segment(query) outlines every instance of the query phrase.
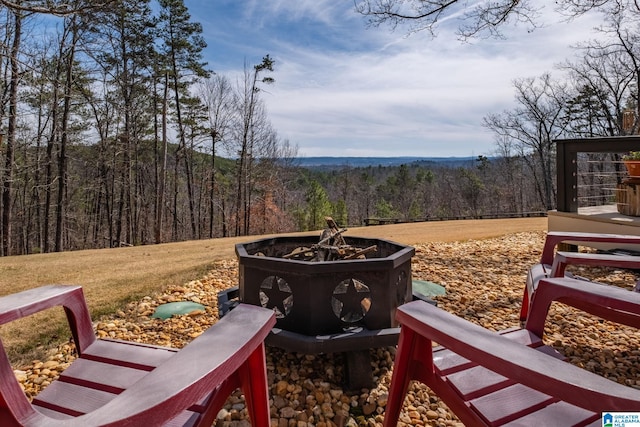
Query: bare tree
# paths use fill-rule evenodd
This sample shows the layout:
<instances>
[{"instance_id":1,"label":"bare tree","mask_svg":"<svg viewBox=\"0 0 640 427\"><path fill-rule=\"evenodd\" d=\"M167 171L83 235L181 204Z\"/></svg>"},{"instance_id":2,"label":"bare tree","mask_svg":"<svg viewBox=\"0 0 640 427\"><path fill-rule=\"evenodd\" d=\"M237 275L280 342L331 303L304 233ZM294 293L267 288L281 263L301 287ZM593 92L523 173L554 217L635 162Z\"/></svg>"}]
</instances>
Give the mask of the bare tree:
<instances>
[{"instance_id":1,"label":"bare tree","mask_svg":"<svg viewBox=\"0 0 640 427\"><path fill-rule=\"evenodd\" d=\"M367 17L369 24L375 26L386 24L394 28L400 25L408 25L410 32L426 31L434 33L438 24L451 18L459 19L458 33L464 38L472 37L487 32L494 36L501 36L500 28L503 24L514 21L523 22L534 29L537 25L539 5L533 6L532 1L523 0L503 0L488 2L476 2L471 6L460 0L438 0L434 1L412 0L407 1L399 0L355 0L356 10Z\"/></svg>"},{"instance_id":2,"label":"bare tree","mask_svg":"<svg viewBox=\"0 0 640 427\"><path fill-rule=\"evenodd\" d=\"M209 129L211 141L211 163L209 197L209 216L208 221L209 227L209 238L215 237L216 190L216 146L227 138L231 127L234 116L234 112L233 108L236 103L235 94L229 79L221 75L217 74L205 80L200 83L198 93L207 111Z\"/></svg>"},{"instance_id":3,"label":"bare tree","mask_svg":"<svg viewBox=\"0 0 640 427\"><path fill-rule=\"evenodd\" d=\"M67 164L68 166L67 149L69 142L69 125L72 107L71 102L73 86L73 69L76 54L76 50L80 36L80 27L79 18L73 14L68 20L68 24L70 28L70 38L67 43L64 50L64 72L63 95L63 104L61 117L58 162L58 188L56 208L55 252L63 251L63 235L64 229L63 225L66 217Z\"/></svg>"},{"instance_id":4,"label":"bare tree","mask_svg":"<svg viewBox=\"0 0 640 427\"><path fill-rule=\"evenodd\" d=\"M585 41L576 46L578 54L574 61L568 61L563 65L569 72L578 93L570 100L567 112L570 122L569 135L576 137L611 136L637 134L640 129L640 105L638 97L638 89L640 85L640 37L637 32L640 14L636 3L620 1L609 3L603 10L604 23L597 29L600 37L596 40ZM584 153L579 160L579 167L587 170L581 174L580 199L587 204L604 203L611 196L607 188L612 186L612 176L618 184L624 177L618 153L603 154L593 153Z\"/></svg>"},{"instance_id":5,"label":"bare tree","mask_svg":"<svg viewBox=\"0 0 640 427\"><path fill-rule=\"evenodd\" d=\"M577 53L575 60L565 62L561 66L569 71L576 92L572 120L572 131L575 136L611 136L634 133L639 130L638 96L637 91L640 86L640 39L636 30L640 15L636 8L624 8L619 5L608 9L610 13L604 14L604 24L598 28L600 37L596 40L585 41L575 46ZM622 121L625 116L632 119L625 128Z\"/></svg>"},{"instance_id":6,"label":"bare tree","mask_svg":"<svg viewBox=\"0 0 640 427\"><path fill-rule=\"evenodd\" d=\"M103 9L119 0L111 0L97 1L91 0L76 2L71 2L63 0L54 0L32 1L24 3L21 1L0 0L1 5L13 11L24 13L23 12L45 14L59 16L66 16L95 11Z\"/></svg>"},{"instance_id":7,"label":"bare tree","mask_svg":"<svg viewBox=\"0 0 640 427\"><path fill-rule=\"evenodd\" d=\"M237 189L235 205L235 235L249 234L250 215L251 168L253 160L255 143L259 142L258 125L265 122L265 112L259 96L259 83L269 84L275 82L271 76L261 76L266 72L273 71L274 61L267 54L260 64L254 66L252 71L245 67L243 81L239 84L238 109L239 124L236 138L237 174L236 178L237 184Z\"/></svg>"},{"instance_id":8,"label":"bare tree","mask_svg":"<svg viewBox=\"0 0 640 427\"><path fill-rule=\"evenodd\" d=\"M529 32L540 26L540 10L546 5L542 2L530 0L503 0L470 2L459 0L354 0L356 10L367 18L369 24L373 26L388 25L393 28L407 25L409 33L422 31L435 32L438 24L451 20L458 21L458 34L463 38L486 35L502 37L501 26L515 23L524 24ZM608 11L609 7L621 7L640 9L637 0L559 0L553 3L560 17L569 19L595 9Z\"/></svg>"},{"instance_id":9,"label":"bare tree","mask_svg":"<svg viewBox=\"0 0 640 427\"><path fill-rule=\"evenodd\" d=\"M553 209L555 198L555 189L553 183L553 166L555 162L555 147L553 141L564 132L568 125L565 109L570 95L566 84L554 81L549 74L545 74L538 78L517 79L514 84L518 106L512 110L497 114L490 114L484 117L484 126L490 129L500 138L509 138L521 145L535 183L537 193L544 208L548 210ZM527 156L530 152L534 156Z\"/></svg>"}]
</instances>

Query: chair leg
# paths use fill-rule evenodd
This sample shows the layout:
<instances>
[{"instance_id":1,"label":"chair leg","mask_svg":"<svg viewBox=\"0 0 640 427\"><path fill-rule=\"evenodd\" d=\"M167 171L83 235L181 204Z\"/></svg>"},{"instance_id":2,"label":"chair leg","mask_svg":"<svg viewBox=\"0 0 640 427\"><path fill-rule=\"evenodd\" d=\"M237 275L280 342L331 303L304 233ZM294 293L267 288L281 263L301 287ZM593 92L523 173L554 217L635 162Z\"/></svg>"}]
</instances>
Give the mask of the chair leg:
<instances>
[{"instance_id":1,"label":"chair leg","mask_svg":"<svg viewBox=\"0 0 640 427\"><path fill-rule=\"evenodd\" d=\"M240 387L240 381L236 372L216 388L206 401L205 404L206 409L202 412L200 418L194 427L208 427L212 426L220 409L224 405L228 398L234 391Z\"/></svg>"},{"instance_id":2,"label":"chair leg","mask_svg":"<svg viewBox=\"0 0 640 427\"><path fill-rule=\"evenodd\" d=\"M270 413L268 387L266 372L266 361L264 344L260 344L237 370L231 375L215 390L206 403L206 408L196 426L201 427L212 426L219 410L225 403L234 390L240 388L244 394L246 407L252 426L265 427L270 427Z\"/></svg>"},{"instance_id":3,"label":"chair leg","mask_svg":"<svg viewBox=\"0 0 640 427\"><path fill-rule=\"evenodd\" d=\"M529 308L529 306L530 300L529 302L530 296L528 290L528 285L525 285L520 314L520 322L523 323L527 320Z\"/></svg>"},{"instance_id":4,"label":"chair leg","mask_svg":"<svg viewBox=\"0 0 640 427\"><path fill-rule=\"evenodd\" d=\"M249 357L242 368L240 373L242 388L245 396L245 400L249 417L253 426L266 427L270 427L270 413L268 387L266 372L266 361L264 344L261 344Z\"/></svg>"},{"instance_id":5,"label":"chair leg","mask_svg":"<svg viewBox=\"0 0 640 427\"><path fill-rule=\"evenodd\" d=\"M418 341L420 338L414 331L403 325L399 338L398 347L393 368L393 374L389 394L389 398L385 410L384 427L392 427L397 425L398 418L404 402L408 387L412 379L412 361ZM431 357L431 354L423 355L423 357Z\"/></svg>"}]
</instances>

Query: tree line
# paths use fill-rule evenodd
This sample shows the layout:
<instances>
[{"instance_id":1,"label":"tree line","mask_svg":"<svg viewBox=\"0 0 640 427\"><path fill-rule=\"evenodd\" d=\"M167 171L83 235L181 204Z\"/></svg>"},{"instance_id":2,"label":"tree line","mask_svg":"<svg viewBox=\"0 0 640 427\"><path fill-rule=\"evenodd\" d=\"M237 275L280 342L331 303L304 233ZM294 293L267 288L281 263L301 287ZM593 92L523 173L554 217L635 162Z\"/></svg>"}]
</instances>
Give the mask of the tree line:
<instances>
[{"instance_id":1,"label":"tree line","mask_svg":"<svg viewBox=\"0 0 640 427\"><path fill-rule=\"evenodd\" d=\"M525 185L519 185L519 180L509 180L509 175L503 172L511 168L509 159L480 157L462 161L460 165L452 165L445 162L417 161L397 166L371 166L354 168L347 166L326 171L314 169L301 171L301 181L302 205L293 211L297 229L312 230L323 228L325 216L332 216L339 225L364 225L370 219L392 220L401 222L435 220L459 217L475 217L492 215L521 214L532 210L543 211L542 207Z\"/></svg>"},{"instance_id":2,"label":"tree line","mask_svg":"<svg viewBox=\"0 0 640 427\"><path fill-rule=\"evenodd\" d=\"M634 134L638 131L638 88L640 84L637 20L640 12L633 2L606 0L599 7L604 16L598 39L576 46L577 57L559 66L555 74L520 78L513 82L516 105L512 110L486 114L483 125L496 136L495 150L457 167L419 163L390 167L345 168L329 171L310 170L295 165L296 146L281 138L272 125L261 96L266 85L276 83L277 63L267 54L255 64L245 63L242 75L233 77L214 73L203 60L204 41L200 23L193 22L182 0L117 0L71 4L53 1L23 3L0 0L0 129L1 235L0 256L156 243L194 239L318 229L324 227L324 216L331 215L342 225L361 225L366 218L379 217L406 220L543 211L555 208L555 138ZM371 8L396 2L356 2L361 12L380 18ZM609 164L593 154L582 160L590 166ZM49 32L36 31L43 19L56 22ZM523 15L529 2L512 2Z\"/></svg>"},{"instance_id":3,"label":"tree line","mask_svg":"<svg viewBox=\"0 0 640 427\"><path fill-rule=\"evenodd\" d=\"M193 22L182 0L111 1L67 4L47 1L41 5L3 2L0 8L0 108L2 169L1 226L1 255L142 244L251 233L253 204L256 194L280 196L283 163L272 160L295 156L295 148L279 138L269 121L261 96L262 87L273 82L273 60L266 54L258 64L245 64L243 75L235 80L213 73L203 60L202 25ZM222 161L219 152L231 153L235 161ZM49 31L37 30L44 25Z\"/></svg>"}]
</instances>

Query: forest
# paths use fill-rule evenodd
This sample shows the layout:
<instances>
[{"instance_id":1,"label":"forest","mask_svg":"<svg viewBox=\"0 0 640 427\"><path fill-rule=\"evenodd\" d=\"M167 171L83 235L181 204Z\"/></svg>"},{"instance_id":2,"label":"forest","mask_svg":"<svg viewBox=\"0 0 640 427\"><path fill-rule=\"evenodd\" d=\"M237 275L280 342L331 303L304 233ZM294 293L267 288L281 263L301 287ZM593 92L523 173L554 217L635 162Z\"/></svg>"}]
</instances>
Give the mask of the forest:
<instances>
[{"instance_id":1,"label":"forest","mask_svg":"<svg viewBox=\"0 0 640 427\"><path fill-rule=\"evenodd\" d=\"M185 240L320 229L329 214L342 226L361 225L371 218L417 221L444 218L545 212L555 207L555 139L564 138L625 135L638 132L638 88L640 84L640 33L637 22L640 12L633 2L602 2L603 24L599 38L576 46L576 57L539 77L523 77L513 82L515 107L508 111L487 113L482 124L495 135L495 152L469 160L468 164L453 167L435 162L411 162L398 166L343 167L326 170L298 166L296 144L278 136L261 96L268 85L277 84L277 62L268 53L256 64L245 63L242 76L219 75L203 61L202 25L193 21L183 0L120 0L103 3L9 2L0 1L0 48L0 212L1 256L150 244ZM56 25L40 37L32 37L44 19L56 19ZM590 154L595 164L610 160Z\"/></svg>"}]
</instances>

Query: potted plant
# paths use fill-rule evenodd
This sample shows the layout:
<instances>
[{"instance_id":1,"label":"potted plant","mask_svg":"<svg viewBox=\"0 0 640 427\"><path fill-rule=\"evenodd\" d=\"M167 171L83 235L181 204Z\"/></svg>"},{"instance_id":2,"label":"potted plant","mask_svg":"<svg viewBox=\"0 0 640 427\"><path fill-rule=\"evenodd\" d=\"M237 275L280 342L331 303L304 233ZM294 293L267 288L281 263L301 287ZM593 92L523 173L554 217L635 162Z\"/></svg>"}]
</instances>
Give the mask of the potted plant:
<instances>
[{"instance_id":1,"label":"potted plant","mask_svg":"<svg viewBox=\"0 0 640 427\"><path fill-rule=\"evenodd\" d=\"M631 177L640 177L640 151L632 151L623 156L622 159L628 172Z\"/></svg>"}]
</instances>

